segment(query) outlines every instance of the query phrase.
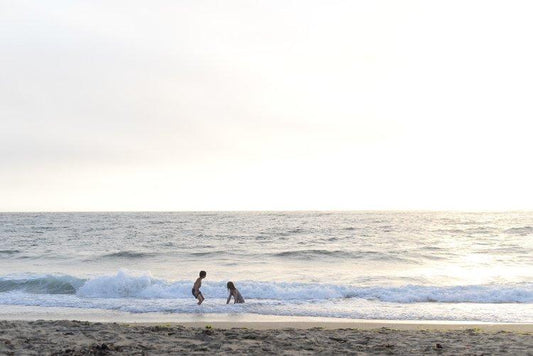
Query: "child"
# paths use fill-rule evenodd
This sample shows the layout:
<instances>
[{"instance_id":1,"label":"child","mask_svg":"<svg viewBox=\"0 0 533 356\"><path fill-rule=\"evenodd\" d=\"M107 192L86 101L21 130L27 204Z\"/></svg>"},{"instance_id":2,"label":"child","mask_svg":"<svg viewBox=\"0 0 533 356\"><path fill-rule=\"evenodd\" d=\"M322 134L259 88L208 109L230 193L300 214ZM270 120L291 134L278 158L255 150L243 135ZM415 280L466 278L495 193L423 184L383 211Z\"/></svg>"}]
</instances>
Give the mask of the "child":
<instances>
[{"instance_id":1,"label":"child","mask_svg":"<svg viewBox=\"0 0 533 356\"><path fill-rule=\"evenodd\" d=\"M193 296L198 299L198 305L202 304L205 298L203 296L200 290L201 284L202 279L206 277L206 272L204 271L200 271L199 276L193 286L192 291Z\"/></svg>"},{"instance_id":2,"label":"child","mask_svg":"<svg viewBox=\"0 0 533 356\"><path fill-rule=\"evenodd\" d=\"M239 303L243 303L245 302L244 299L240 293L235 286L233 282L229 281L228 283L227 281L227 287L230 293L227 300L227 303L228 305L232 296L234 297L234 304Z\"/></svg>"}]
</instances>

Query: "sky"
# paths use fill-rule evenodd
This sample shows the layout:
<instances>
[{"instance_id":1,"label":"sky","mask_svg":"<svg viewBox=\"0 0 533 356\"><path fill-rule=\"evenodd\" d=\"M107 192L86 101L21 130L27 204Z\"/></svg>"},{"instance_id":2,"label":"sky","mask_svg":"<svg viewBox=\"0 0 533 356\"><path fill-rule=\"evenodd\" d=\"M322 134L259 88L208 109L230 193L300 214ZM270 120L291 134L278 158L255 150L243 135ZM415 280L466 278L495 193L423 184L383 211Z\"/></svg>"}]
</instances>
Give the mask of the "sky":
<instances>
[{"instance_id":1,"label":"sky","mask_svg":"<svg viewBox=\"0 0 533 356\"><path fill-rule=\"evenodd\" d=\"M353 210L533 210L533 137L533 48L531 44L533 5L530 1L410 1L317 1L313 0L137 1L48 1L0 0L0 211Z\"/></svg>"}]
</instances>

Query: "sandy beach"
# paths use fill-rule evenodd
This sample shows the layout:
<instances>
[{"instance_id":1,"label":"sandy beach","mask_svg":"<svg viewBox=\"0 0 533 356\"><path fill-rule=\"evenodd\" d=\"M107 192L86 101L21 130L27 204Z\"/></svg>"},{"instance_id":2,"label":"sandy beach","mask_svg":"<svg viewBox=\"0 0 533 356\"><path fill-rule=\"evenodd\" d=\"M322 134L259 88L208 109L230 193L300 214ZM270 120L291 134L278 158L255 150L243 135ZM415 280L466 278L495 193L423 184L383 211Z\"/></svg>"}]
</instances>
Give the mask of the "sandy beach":
<instances>
[{"instance_id":1,"label":"sandy beach","mask_svg":"<svg viewBox=\"0 0 533 356\"><path fill-rule=\"evenodd\" d=\"M145 355L162 354L347 354L455 354L494 355L498 354L533 355L533 328L531 324L487 324L483 325L443 324L381 323L310 323L250 322L233 323L217 322L213 323L195 322L172 324L108 323L58 320L16 321L0 321L0 354L11 355L25 354L38 355L85 355L132 354Z\"/></svg>"}]
</instances>

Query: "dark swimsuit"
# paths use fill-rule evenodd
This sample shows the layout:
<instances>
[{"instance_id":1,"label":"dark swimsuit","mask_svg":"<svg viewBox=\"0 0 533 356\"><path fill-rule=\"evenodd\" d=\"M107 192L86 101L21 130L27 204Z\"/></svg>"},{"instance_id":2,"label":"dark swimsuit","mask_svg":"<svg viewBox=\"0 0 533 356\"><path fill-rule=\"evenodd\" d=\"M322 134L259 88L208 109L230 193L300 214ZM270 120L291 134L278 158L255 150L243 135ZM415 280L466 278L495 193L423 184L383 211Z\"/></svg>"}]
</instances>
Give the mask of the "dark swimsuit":
<instances>
[{"instance_id":1,"label":"dark swimsuit","mask_svg":"<svg viewBox=\"0 0 533 356\"><path fill-rule=\"evenodd\" d=\"M198 298L198 296L202 294L200 290L199 289L197 294L196 295L195 290L193 287L192 291L192 295L196 298Z\"/></svg>"}]
</instances>

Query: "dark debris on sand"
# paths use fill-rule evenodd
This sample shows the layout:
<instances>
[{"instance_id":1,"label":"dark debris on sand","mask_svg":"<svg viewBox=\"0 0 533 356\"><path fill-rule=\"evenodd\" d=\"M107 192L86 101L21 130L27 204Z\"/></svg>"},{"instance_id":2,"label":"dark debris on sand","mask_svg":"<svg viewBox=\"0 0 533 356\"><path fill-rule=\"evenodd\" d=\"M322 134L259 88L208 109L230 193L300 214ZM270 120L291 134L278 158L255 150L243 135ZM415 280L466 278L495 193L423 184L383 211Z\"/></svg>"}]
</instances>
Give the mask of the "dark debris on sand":
<instances>
[{"instance_id":1,"label":"dark debris on sand","mask_svg":"<svg viewBox=\"0 0 533 356\"><path fill-rule=\"evenodd\" d=\"M353 354L406 355L533 355L533 335L526 333L492 332L481 332L474 330L429 331L425 330L396 330L385 328L369 330L349 329L326 330L321 328L305 329L275 329L271 330L194 328L172 325L150 326L109 323L92 323L76 321L0 321L0 355L154 355L177 354L266 355Z\"/></svg>"}]
</instances>

